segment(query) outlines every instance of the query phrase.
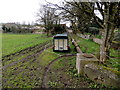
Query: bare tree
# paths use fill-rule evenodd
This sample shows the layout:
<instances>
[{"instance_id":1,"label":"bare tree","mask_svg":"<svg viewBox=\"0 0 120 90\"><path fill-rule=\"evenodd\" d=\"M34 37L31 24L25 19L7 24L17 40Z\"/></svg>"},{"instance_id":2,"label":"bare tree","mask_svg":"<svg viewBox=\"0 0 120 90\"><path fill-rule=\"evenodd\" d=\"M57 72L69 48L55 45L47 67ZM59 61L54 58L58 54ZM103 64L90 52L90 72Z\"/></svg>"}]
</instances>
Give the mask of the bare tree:
<instances>
[{"instance_id":1,"label":"bare tree","mask_svg":"<svg viewBox=\"0 0 120 90\"><path fill-rule=\"evenodd\" d=\"M46 33L47 31L47 36L48 36L51 29L53 29L53 25L55 24L59 24L58 23L60 20L58 15L56 15L56 9L53 7L52 7L48 4L44 5L42 5L38 13L37 14L38 20L37 21L41 22L45 25Z\"/></svg>"},{"instance_id":2,"label":"bare tree","mask_svg":"<svg viewBox=\"0 0 120 90\"><path fill-rule=\"evenodd\" d=\"M118 24L120 16L120 2L110 2L110 0L107 1L109 2L103 2L99 0L99 2L80 2L77 0L78 1L73 0L71 1L65 1L66 3L64 7L58 6L56 3L55 6L63 10L68 13L72 16L77 18L77 20L82 27L83 25L83 27L88 24L92 21L92 22L96 22L101 28L102 36L102 44L100 46L100 62L104 63L109 56L110 47L114 36L114 31ZM102 17L102 19L98 16L96 15L95 11L101 12L100 13Z\"/></svg>"}]
</instances>

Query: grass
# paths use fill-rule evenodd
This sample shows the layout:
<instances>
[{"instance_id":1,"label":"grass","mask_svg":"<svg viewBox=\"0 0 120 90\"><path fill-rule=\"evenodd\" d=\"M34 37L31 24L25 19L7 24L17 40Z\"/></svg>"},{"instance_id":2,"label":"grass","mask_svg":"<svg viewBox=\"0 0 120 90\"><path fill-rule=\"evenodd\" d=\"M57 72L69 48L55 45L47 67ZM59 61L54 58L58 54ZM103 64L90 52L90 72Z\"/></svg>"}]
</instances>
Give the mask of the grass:
<instances>
[{"instance_id":1,"label":"grass","mask_svg":"<svg viewBox=\"0 0 120 90\"><path fill-rule=\"evenodd\" d=\"M2 34L2 56L8 55L12 53L14 53L23 49L33 46L37 44L39 44L51 39L52 38L43 37L41 37L45 35L43 34Z\"/></svg>"},{"instance_id":2,"label":"grass","mask_svg":"<svg viewBox=\"0 0 120 90\"><path fill-rule=\"evenodd\" d=\"M48 63L49 63L53 60L59 56L60 55L58 55L54 53L48 52L47 50L45 51L41 54L38 56L38 59L42 60L41 61L41 65L44 66L48 65Z\"/></svg>"},{"instance_id":3,"label":"grass","mask_svg":"<svg viewBox=\"0 0 120 90\"><path fill-rule=\"evenodd\" d=\"M31 57L28 59L24 61L16 63L16 64L7 68L2 72L3 74L3 87L6 88L10 87L11 88L40 88L44 71L45 68L49 63L50 62L55 59L61 55L68 54L76 54L76 50L75 52L74 47L70 42L70 46L71 50L70 52L63 53L65 52L53 52L52 48L50 48L46 50L41 54L35 57ZM77 71L75 67L76 61L76 57L74 56L72 57L65 57L61 58L53 63L50 67L50 71L47 74L47 82L49 87L53 87L68 88L81 88L91 87L89 88L103 87L89 80L88 78L80 76L77 73ZM18 45L13 45L14 47L19 46L23 46L24 44L24 48L25 48L29 46L28 43L32 45L30 46L44 42L47 40L51 39L52 38L40 37L43 35L25 34L26 35L16 35L14 36L13 34L9 35L11 34L6 35L6 34L2 36L5 37L11 36L12 39L17 42L17 40L15 39L20 39L21 36L26 37L26 40L22 39L21 43L17 44ZM83 40L80 38L79 37L78 41L84 51L85 52L89 53L93 52L96 53L99 51L99 45L96 44L89 40ZM13 58L13 60L12 61L8 61L6 60L5 64L8 64L14 61L24 58L30 54L34 53L36 51L31 51L33 52L24 53L26 54L22 56L24 57L18 56L17 58ZM90 49L90 51L89 52L89 47L94 47ZM88 49L87 50L85 49L87 46ZM17 37L19 36L19 38L14 38ZM9 39L8 41L10 41L10 38L7 39ZM6 42L6 43L7 44L9 42ZM10 50L9 47L8 49ZM97 49L98 51L96 51ZM84 47L85 45L85 48Z\"/></svg>"},{"instance_id":4,"label":"grass","mask_svg":"<svg viewBox=\"0 0 120 90\"><path fill-rule=\"evenodd\" d=\"M101 39L101 35L97 35L94 37Z\"/></svg>"},{"instance_id":5,"label":"grass","mask_svg":"<svg viewBox=\"0 0 120 90\"><path fill-rule=\"evenodd\" d=\"M35 86L36 79L37 79L39 78L34 75L39 75L40 78L42 74L39 73L42 72L43 72L41 68L40 72L39 70L35 71L34 69L36 68L40 68L39 63L37 62L32 62L32 58L28 59L30 60L23 62L25 63L20 62L11 67L6 69L6 71L3 71L3 78L7 79L7 80L6 85L6 87L8 86L13 87L17 87L21 88L19 87L24 88L25 87L26 88ZM7 84L11 84L9 85L7 85ZM32 78L32 83L31 81Z\"/></svg>"},{"instance_id":6,"label":"grass","mask_svg":"<svg viewBox=\"0 0 120 90\"><path fill-rule=\"evenodd\" d=\"M74 37L75 39L79 45L81 50L83 51L81 52L88 53L94 54L97 58L99 58L100 46L100 45L96 43L91 40L82 39L82 38L75 36ZM113 68L116 70L118 70L120 67L120 60L119 62L120 58L119 55L119 51L115 50L112 48L110 50L110 57L114 57L112 58L111 58L108 60L107 61L105 65L106 66Z\"/></svg>"},{"instance_id":7,"label":"grass","mask_svg":"<svg viewBox=\"0 0 120 90\"><path fill-rule=\"evenodd\" d=\"M99 52L99 48L100 48L98 44L93 42L94 41L88 40L84 40L86 39L79 38L78 45L79 43L80 49L83 51L81 52L87 53L91 53L95 55L97 55Z\"/></svg>"},{"instance_id":8,"label":"grass","mask_svg":"<svg viewBox=\"0 0 120 90\"><path fill-rule=\"evenodd\" d=\"M17 57L13 58L15 59L9 60L8 61L3 63L3 65L7 65L13 62L21 59L24 58L29 55L31 55L35 52L32 52L28 53L24 55Z\"/></svg>"},{"instance_id":9,"label":"grass","mask_svg":"<svg viewBox=\"0 0 120 90\"><path fill-rule=\"evenodd\" d=\"M64 88L62 87L67 88L104 88L108 87L101 84L96 83L92 81L88 78L83 76L78 75L77 72L76 68L75 67L76 59L75 55L74 57L67 57L67 58L65 57L60 59L53 63L53 66L52 64L50 68L52 69L48 72L47 77L48 82L47 80L48 87L55 88ZM61 80L62 79L64 80Z\"/></svg>"},{"instance_id":10,"label":"grass","mask_svg":"<svg viewBox=\"0 0 120 90\"><path fill-rule=\"evenodd\" d=\"M2 82L4 83L3 87L10 87L27 88L36 87L38 83L39 87L41 83L41 79L38 81L37 79L42 78L43 73L46 66L50 62L61 55L68 54L69 54L69 51L68 53L60 52L53 52L52 48L50 48L46 50L41 54L37 56L35 61L33 61L34 58L32 57L28 59L30 60L25 60L24 62L22 61L23 62L18 62L18 63L12 66L11 66L3 71L3 76L4 80L8 80L6 82ZM6 65L11 63L12 62L19 60L23 58L24 58L30 54L34 53L35 51L34 49L34 51L24 54L26 55L21 56L17 56L13 58L13 59L9 61L5 60L4 64ZM68 58L64 58L59 60L61 61L59 62L54 62L56 63L52 65L54 69L54 70L58 69L62 67L62 68L64 67L64 63L61 64L60 62L63 62ZM74 46L71 47L71 51L70 53L77 53L74 50ZM49 85L54 86L57 84L55 83L51 81L50 80ZM34 38L39 37L37 36L39 35L35 35L35 36L32 37ZM11 38L13 35L11 36L10 34ZM45 38L44 40L47 38L43 37ZM32 83L31 81L32 78ZM41 43L40 41L39 43ZM71 43L70 45L72 45ZM73 59L72 57L71 59ZM29 35L28 36L29 38Z\"/></svg>"},{"instance_id":11,"label":"grass","mask_svg":"<svg viewBox=\"0 0 120 90\"><path fill-rule=\"evenodd\" d=\"M77 73L77 69L75 68L76 62L76 57L74 56L72 57L65 57L61 58L53 63L50 67L51 68L47 75L47 83L48 87L55 88L79 88L81 87L86 88L84 87L93 88L104 88L102 87L106 88L107 87L101 84L96 83L92 81L88 78L83 76L78 75ZM56 58L60 55L66 54L68 53L60 52L54 52L53 53L52 48L51 48L47 50L42 53L39 58L41 58L41 60L40 65L41 63L44 67L45 66L52 60ZM73 48L75 47L71 48L71 52L69 52L73 54L74 51L76 53L74 49ZM62 78L67 78L61 81L59 77L61 77L62 74ZM67 85L67 87L64 85L66 81ZM82 83L85 85L81 86L81 84ZM50 58L47 58L48 57Z\"/></svg>"}]
</instances>

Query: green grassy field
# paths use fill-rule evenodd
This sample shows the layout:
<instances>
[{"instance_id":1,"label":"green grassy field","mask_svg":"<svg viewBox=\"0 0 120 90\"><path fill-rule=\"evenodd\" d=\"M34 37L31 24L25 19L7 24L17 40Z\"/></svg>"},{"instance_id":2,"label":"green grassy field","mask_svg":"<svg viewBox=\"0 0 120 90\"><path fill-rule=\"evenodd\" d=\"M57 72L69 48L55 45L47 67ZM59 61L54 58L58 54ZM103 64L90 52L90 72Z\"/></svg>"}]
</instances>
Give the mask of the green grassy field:
<instances>
[{"instance_id":1,"label":"green grassy field","mask_svg":"<svg viewBox=\"0 0 120 90\"><path fill-rule=\"evenodd\" d=\"M77 71L75 67L76 63L76 56L68 57L64 57L60 58L56 61L55 61L54 60L59 57L66 54L75 54L77 53L74 48L75 48L70 41L70 52L53 52L52 46L48 47L50 48L45 49L40 53L41 48L45 48L44 42L49 41L50 41L50 45L52 45L52 42L49 40L52 40L53 39L44 35L38 34L3 34L3 41L2 45L5 46L2 48L4 53L3 54L4 56L15 52L19 51L28 47L34 46L36 47L29 49L31 50L26 50L17 54L8 56L9 57L4 57L2 64L3 63L2 80L4 89L5 88L39 88L43 85L43 78L44 76L46 77L44 80L45 80L44 85L45 83L47 87L58 88L102 88L106 86L99 84L95 83L86 77L83 77L77 74ZM87 53L91 53L96 54L99 52L99 45L89 40L86 40L76 37L76 39L81 48L83 52ZM44 74L47 66L53 61L54 61L53 63L52 63L47 72L45 76ZM39 47L34 45L39 44Z\"/></svg>"},{"instance_id":2,"label":"green grassy field","mask_svg":"<svg viewBox=\"0 0 120 90\"><path fill-rule=\"evenodd\" d=\"M2 34L2 56L8 55L12 53L14 53L21 50L35 45L38 44L42 43L48 40L53 39L51 38L44 37L46 36L43 34Z\"/></svg>"},{"instance_id":3,"label":"green grassy field","mask_svg":"<svg viewBox=\"0 0 120 90\"><path fill-rule=\"evenodd\" d=\"M45 70L45 68L51 61L55 59L61 55L67 54L68 53L60 52L62 53L54 52L53 53L52 48L49 48L39 55L34 58L35 57L32 57L27 60L20 62L17 63L13 65L8 68L4 69L2 73L3 73L3 87L6 88L40 88L42 84L43 80L43 74ZM54 62L53 63L49 68L50 68L46 75L46 82L45 82L47 87L52 88L98 88L105 87L99 84L95 83L89 79L85 77L83 77L77 74L77 71L75 67L76 59L76 57L74 56L72 57L65 57L61 58ZM75 52L71 47L71 53Z\"/></svg>"}]
</instances>

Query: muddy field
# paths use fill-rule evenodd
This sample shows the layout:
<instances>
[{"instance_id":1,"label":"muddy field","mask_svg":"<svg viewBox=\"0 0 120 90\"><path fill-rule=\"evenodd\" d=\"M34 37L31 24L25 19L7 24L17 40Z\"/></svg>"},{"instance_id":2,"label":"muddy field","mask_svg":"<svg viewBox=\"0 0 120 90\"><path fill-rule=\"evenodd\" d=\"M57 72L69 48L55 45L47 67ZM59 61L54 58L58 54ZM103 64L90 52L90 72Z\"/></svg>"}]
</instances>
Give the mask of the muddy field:
<instances>
[{"instance_id":1,"label":"muddy field","mask_svg":"<svg viewBox=\"0 0 120 90\"><path fill-rule=\"evenodd\" d=\"M85 88L94 87L92 88L100 87L104 87L104 85L95 84L95 83L90 80L86 77L79 76L75 67L76 54L73 48L71 48L71 52L69 53L63 53L53 52L52 49L52 41L48 41L39 45L25 49L5 57L3 57L2 62L3 60L2 83L3 88L50 88L48 87L57 88Z\"/></svg>"}]
</instances>

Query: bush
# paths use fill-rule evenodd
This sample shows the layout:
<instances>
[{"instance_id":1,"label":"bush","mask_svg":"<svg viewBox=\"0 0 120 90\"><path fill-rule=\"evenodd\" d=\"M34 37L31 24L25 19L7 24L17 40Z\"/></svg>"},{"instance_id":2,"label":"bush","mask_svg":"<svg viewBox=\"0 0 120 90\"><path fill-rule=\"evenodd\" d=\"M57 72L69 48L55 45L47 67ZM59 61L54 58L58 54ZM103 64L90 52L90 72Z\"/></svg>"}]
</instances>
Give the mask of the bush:
<instances>
[{"instance_id":1,"label":"bush","mask_svg":"<svg viewBox=\"0 0 120 90\"><path fill-rule=\"evenodd\" d=\"M95 34L93 35L99 34L99 32L98 28L94 27L89 27L87 31L88 33Z\"/></svg>"},{"instance_id":2,"label":"bush","mask_svg":"<svg viewBox=\"0 0 120 90\"><path fill-rule=\"evenodd\" d=\"M118 32L115 32L114 37L114 41L118 41L119 43L120 39L120 32L116 31Z\"/></svg>"},{"instance_id":3,"label":"bush","mask_svg":"<svg viewBox=\"0 0 120 90\"><path fill-rule=\"evenodd\" d=\"M4 33L31 33L31 30L27 29L22 29L20 26L16 28L17 27L12 26L10 27L6 27L4 24L2 27Z\"/></svg>"},{"instance_id":4,"label":"bush","mask_svg":"<svg viewBox=\"0 0 120 90\"><path fill-rule=\"evenodd\" d=\"M54 33L61 33L65 32L65 26L63 26L59 24L60 25L54 25Z\"/></svg>"},{"instance_id":5,"label":"bush","mask_svg":"<svg viewBox=\"0 0 120 90\"><path fill-rule=\"evenodd\" d=\"M101 39L101 35L97 35L94 37Z\"/></svg>"}]
</instances>

